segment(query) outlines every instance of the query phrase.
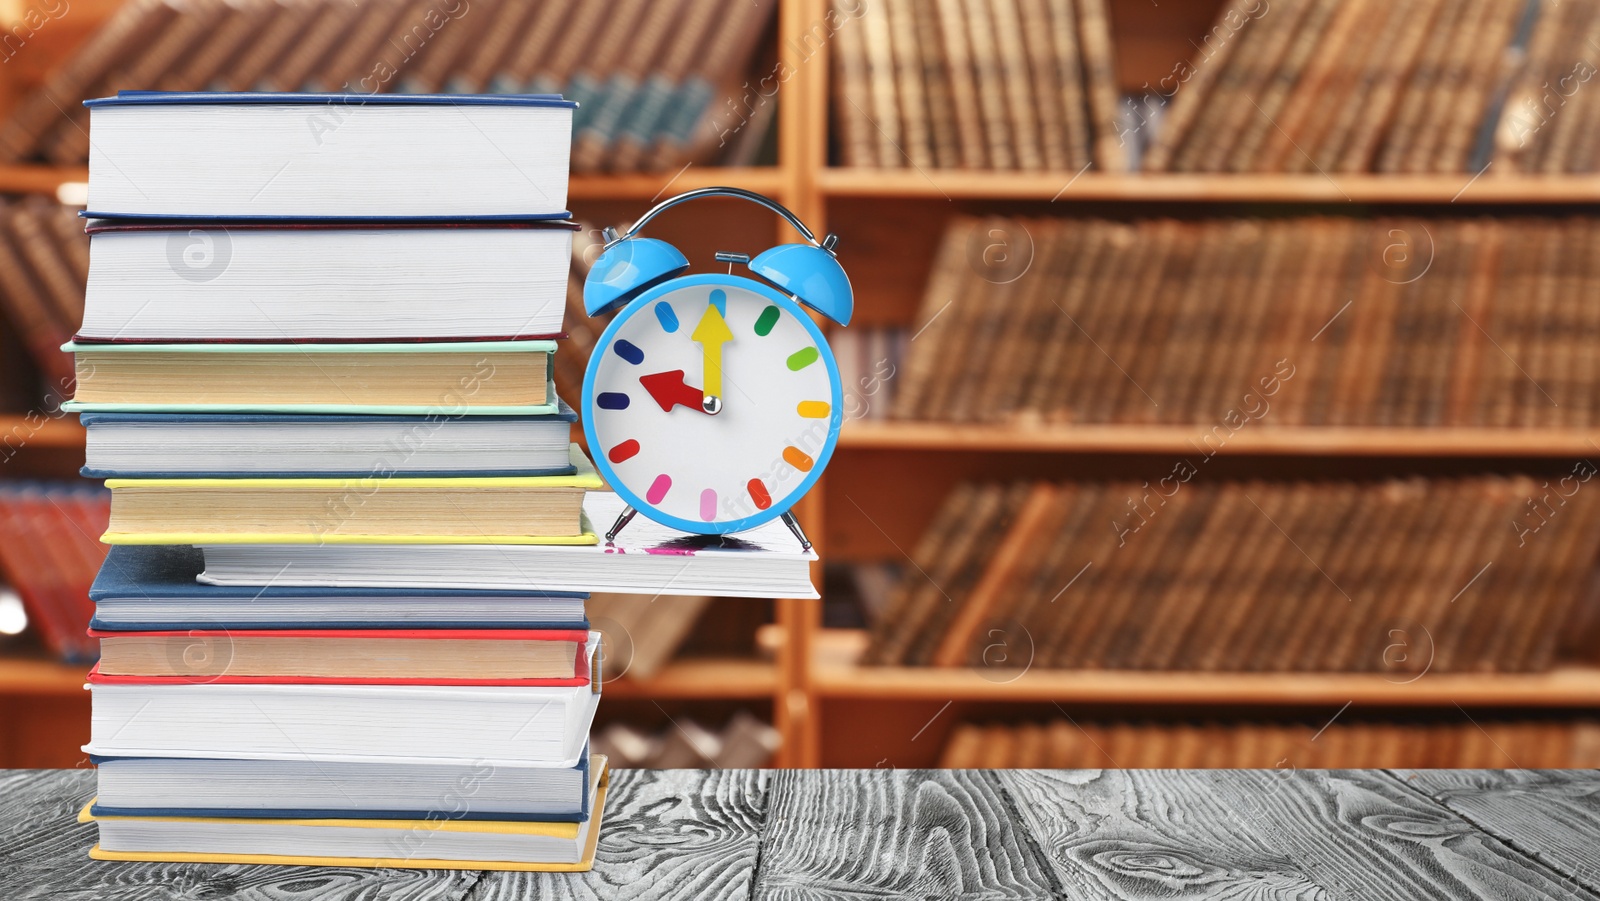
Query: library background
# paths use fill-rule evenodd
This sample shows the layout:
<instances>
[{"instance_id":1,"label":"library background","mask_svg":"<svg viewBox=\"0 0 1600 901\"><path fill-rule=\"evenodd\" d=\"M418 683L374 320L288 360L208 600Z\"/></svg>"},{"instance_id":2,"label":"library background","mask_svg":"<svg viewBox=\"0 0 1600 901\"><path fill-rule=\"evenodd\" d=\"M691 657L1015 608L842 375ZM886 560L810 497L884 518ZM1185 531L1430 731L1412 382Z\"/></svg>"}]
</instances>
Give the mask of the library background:
<instances>
[{"instance_id":1,"label":"library background","mask_svg":"<svg viewBox=\"0 0 1600 901\"><path fill-rule=\"evenodd\" d=\"M830 469L798 511L824 559L814 573L822 602L597 596L589 614L607 635L605 696L594 739L621 766L1600 766L1600 664L1595 658L1600 446L1600 172L1600 4L1535 0L710 0L7 0L0 12L0 766L87 766L90 581L104 553L105 491L80 477L85 433L59 406L73 391L66 342L80 321L89 247L78 218L91 138L80 100L124 90L559 91L578 99L570 205L580 222L557 386L574 399L599 322L585 318L577 296L600 235L671 192L724 183L772 195L820 232L833 231L857 292L857 321L830 334L849 388L846 426ZM716 251L762 250L773 225L761 209L716 200L663 218L654 228L704 269ZM650 87L678 90L674 121L626 121L628 98Z\"/></svg>"}]
</instances>

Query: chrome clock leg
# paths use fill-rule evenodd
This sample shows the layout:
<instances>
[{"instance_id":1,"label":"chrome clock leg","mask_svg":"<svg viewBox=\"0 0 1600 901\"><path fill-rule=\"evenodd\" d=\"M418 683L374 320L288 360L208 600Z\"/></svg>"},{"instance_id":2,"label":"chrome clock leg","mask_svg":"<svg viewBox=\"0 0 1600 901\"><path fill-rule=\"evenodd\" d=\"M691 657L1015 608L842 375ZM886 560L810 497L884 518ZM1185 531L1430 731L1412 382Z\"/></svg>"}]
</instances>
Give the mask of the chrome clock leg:
<instances>
[{"instance_id":1,"label":"chrome clock leg","mask_svg":"<svg viewBox=\"0 0 1600 901\"><path fill-rule=\"evenodd\" d=\"M812 546L795 517L791 512L786 512L781 516L782 520L799 541L804 551L810 551Z\"/></svg>"},{"instance_id":2,"label":"chrome clock leg","mask_svg":"<svg viewBox=\"0 0 1600 901\"><path fill-rule=\"evenodd\" d=\"M618 518L610 529L605 533L605 539L607 543L613 542L616 536L634 517L638 513L633 507L627 507L624 511Z\"/></svg>"}]
</instances>

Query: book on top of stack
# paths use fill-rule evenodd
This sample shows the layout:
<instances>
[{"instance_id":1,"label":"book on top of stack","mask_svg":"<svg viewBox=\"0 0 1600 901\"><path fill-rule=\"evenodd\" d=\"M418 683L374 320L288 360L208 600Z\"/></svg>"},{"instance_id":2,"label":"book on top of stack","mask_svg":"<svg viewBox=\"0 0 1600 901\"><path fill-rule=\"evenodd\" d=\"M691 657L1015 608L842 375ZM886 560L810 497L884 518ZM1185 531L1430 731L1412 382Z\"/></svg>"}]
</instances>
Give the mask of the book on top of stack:
<instances>
[{"instance_id":1,"label":"book on top of stack","mask_svg":"<svg viewBox=\"0 0 1600 901\"><path fill-rule=\"evenodd\" d=\"M131 92L89 103L94 130L89 205L91 259L83 325L74 339L78 409L90 434L86 474L107 478L113 499L105 541L114 546L91 592L102 659L89 678L94 701L89 752L99 767L99 793L81 815L99 825L96 858L528 869L582 869L591 864L607 782L605 758L589 755L588 732L599 697L599 634L589 631L581 592L456 586L288 587L273 574L240 588L202 584L200 543L272 546L594 544L582 496L605 486L569 435L572 413L550 386L550 360L561 332L572 231L564 212L572 103L550 96L372 98L329 95L192 95Z\"/></svg>"}]
</instances>

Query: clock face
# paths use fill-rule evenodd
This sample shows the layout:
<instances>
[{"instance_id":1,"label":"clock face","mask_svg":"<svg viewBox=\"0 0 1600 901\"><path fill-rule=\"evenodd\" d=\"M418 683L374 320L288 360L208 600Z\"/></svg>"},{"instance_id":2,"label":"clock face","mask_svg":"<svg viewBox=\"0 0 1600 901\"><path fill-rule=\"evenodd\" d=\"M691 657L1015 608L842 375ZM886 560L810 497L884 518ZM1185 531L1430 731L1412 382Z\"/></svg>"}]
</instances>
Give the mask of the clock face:
<instances>
[{"instance_id":1,"label":"clock face","mask_svg":"<svg viewBox=\"0 0 1600 901\"><path fill-rule=\"evenodd\" d=\"M649 291L623 309L593 351L584 386L584 424L593 458L610 485L636 508L660 522L694 533L722 533L750 528L783 513L815 482L832 451L840 425L842 392L837 366L818 327L792 300L759 282L726 275L697 275L676 279Z\"/></svg>"}]
</instances>

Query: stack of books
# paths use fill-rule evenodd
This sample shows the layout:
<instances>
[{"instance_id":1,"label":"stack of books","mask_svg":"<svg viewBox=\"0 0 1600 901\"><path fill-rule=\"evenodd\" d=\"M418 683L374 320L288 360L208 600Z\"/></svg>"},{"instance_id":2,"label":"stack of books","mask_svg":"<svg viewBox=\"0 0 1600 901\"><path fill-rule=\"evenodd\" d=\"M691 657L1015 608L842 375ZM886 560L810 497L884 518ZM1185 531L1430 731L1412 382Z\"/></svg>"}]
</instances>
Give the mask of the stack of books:
<instances>
[{"instance_id":1,"label":"stack of books","mask_svg":"<svg viewBox=\"0 0 1600 901\"><path fill-rule=\"evenodd\" d=\"M569 434L573 414L549 385L553 338L561 334L572 230L565 209L572 103L550 95L432 98L128 93L91 102L90 268L82 329L74 340L78 409L88 430L87 471L111 488L110 553L92 591L101 658L90 678L94 708L89 752L99 767L99 795L81 814L100 828L96 858L521 869L584 869L592 860L607 783L605 758L590 757L587 738L599 696L597 633L589 632L581 590L544 590L523 577L483 586L472 559L529 549L594 545L583 495L604 486ZM389 566L390 585L372 586L357 565L322 574L285 564L217 586L198 547L333 554L350 549L424 561L419 579Z\"/></svg>"}]
</instances>

